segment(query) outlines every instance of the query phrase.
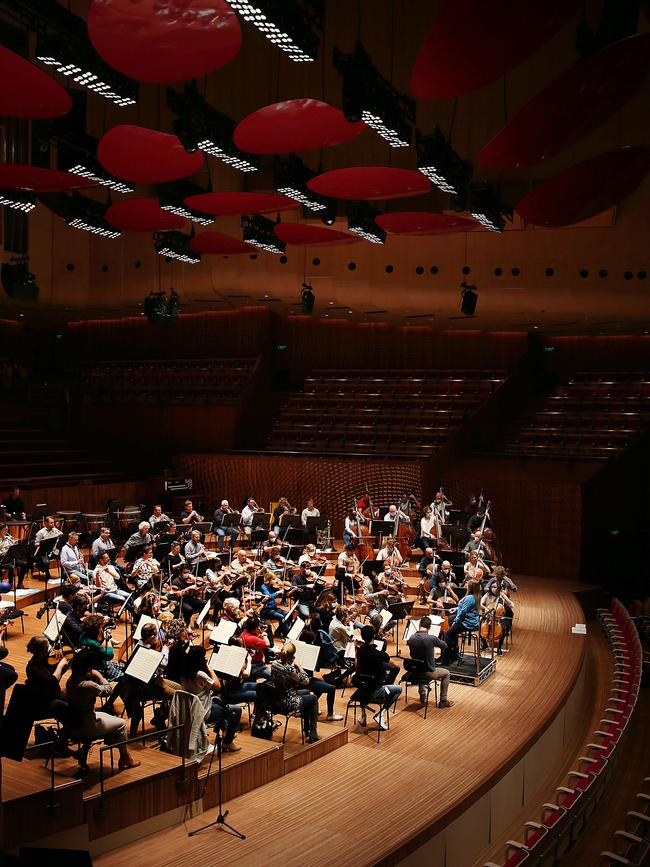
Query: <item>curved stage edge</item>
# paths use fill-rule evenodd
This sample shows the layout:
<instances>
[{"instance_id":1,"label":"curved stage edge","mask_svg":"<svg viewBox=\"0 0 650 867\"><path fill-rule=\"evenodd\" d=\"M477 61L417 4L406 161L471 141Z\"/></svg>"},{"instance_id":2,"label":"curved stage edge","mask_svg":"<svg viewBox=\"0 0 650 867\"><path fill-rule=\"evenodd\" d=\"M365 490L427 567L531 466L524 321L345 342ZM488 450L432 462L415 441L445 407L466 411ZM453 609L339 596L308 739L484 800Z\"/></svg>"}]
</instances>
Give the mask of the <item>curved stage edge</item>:
<instances>
[{"instance_id":1,"label":"curved stage edge","mask_svg":"<svg viewBox=\"0 0 650 867\"><path fill-rule=\"evenodd\" d=\"M452 684L449 691L455 707L444 711L431 707L426 722L417 702L404 708L402 697L389 731L377 746L375 737L351 724L348 744L306 766L229 802L230 821L248 837L242 842L213 829L190 839L185 834L214 817L207 813L94 859L97 867L119 867L126 857L144 857L162 867L177 864L180 857L198 858L204 865L224 865L236 862L248 865L387 865L426 863L432 867L466 867L506 828L513 815L534 796L538 788L561 763L563 750L578 737L590 703L584 668L585 636L571 634L571 626L585 620L582 608L566 582L519 577L513 651L498 660L497 673L478 689Z\"/></svg>"}]
</instances>

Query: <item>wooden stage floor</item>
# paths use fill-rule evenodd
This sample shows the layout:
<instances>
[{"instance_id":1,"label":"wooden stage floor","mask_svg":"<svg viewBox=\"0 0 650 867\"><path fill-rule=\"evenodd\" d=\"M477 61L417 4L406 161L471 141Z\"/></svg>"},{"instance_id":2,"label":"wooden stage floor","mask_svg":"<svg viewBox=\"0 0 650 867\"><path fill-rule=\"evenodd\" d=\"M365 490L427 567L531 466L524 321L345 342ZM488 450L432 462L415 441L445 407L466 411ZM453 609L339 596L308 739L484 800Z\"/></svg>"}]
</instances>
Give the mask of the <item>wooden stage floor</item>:
<instances>
[{"instance_id":1,"label":"wooden stage floor","mask_svg":"<svg viewBox=\"0 0 650 867\"><path fill-rule=\"evenodd\" d=\"M449 696L455 707L443 710L431 707L426 722L420 704L412 701L405 709L402 695L390 729L376 744L376 734L349 723L349 742L313 762L228 802L229 821L248 838L243 842L214 828L189 839L186 833L215 818L214 809L95 859L97 867L117 867L133 859L168 867L185 860L206 865L349 865L395 864L442 830L510 770L547 728L567 699L580 673L585 647L585 636L571 635L571 626L585 619L580 605L573 593L579 586L537 578L519 578L513 650L498 661L496 674L479 688L451 684ZM344 712L345 700L337 696L337 709Z\"/></svg>"}]
</instances>

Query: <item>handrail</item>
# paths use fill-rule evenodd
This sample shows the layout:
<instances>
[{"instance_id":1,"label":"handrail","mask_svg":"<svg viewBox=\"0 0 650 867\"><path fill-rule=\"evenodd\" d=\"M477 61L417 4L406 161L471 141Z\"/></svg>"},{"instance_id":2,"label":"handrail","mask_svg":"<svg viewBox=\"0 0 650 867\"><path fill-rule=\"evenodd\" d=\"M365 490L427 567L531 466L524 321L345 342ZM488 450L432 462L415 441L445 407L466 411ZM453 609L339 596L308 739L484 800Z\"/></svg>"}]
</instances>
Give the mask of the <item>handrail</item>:
<instances>
[{"instance_id":1,"label":"handrail","mask_svg":"<svg viewBox=\"0 0 650 867\"><path fill-rule=\"evenodd\" d=\"M27 746L25 748L24 752L49 746L50 748L47 762L50 766L50 777L49 800L46 806L46 810L54 810L59 806L55 801L55 792L58 788L62 788L70 784L68 782L60 784L60 786L55 786L54 751L56 740L50 740Z\"/></svg>"},{"instance_id":2,"label":"handrail","mask_svg":"<svg viewBox=\"0 0 650 867\"><path fill-rule=\"evenodd\" d=\"M104 810L104 753L129 744L146 740L152 737L158 737L164 733L168 733L185 727L184 722L179 724L161 729L156 729L141 735L104 745L99 749L100 757L100 770L99 777L100 793L98 810ZM181 759L181 773L179 779L180 784L185 781L185 754L183 750L180 757Z\"/></svg>"}]
</instances>

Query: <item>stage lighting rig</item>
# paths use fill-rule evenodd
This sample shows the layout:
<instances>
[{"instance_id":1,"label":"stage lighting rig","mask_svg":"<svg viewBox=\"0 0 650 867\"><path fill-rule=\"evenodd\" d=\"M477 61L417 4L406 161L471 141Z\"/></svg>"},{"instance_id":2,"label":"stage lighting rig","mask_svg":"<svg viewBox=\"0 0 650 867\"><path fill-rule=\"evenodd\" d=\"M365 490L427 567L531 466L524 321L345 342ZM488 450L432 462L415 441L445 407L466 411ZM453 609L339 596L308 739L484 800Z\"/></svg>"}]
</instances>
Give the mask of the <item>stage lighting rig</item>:
<instances>
[{"instance_id":1,"label":"stage lighting rig","mask_svg":"<svg viewBox=\"0 0 650 867\"><path fill-rule=\"evenodd\" d=\"M264 251L276 254L282 254L285 250L285 243L279 240L274 231L275 223L273 220L257 215L259 216L243 216L241 219L241 224L243 231L243 240L255 246Z\"/></svg>"},{"instance_id":2,"label":"stage lighting rig","mask_svg":"<svg viewBox=\"0 0 650 867\"><path fill-rule=\"evenodd\" d=\"M180 302L179 297L175 290L171 287L169 297L164 291L152 292L144 298L144 312L148 320L153 324L169 324L179 317L180 309Z\"/></svg>"},{"instance_id":3,"label":"stage lighting rig","mask_svg":"<svg viewBox=\"0 0 650 867\"><path fill-rule=\"evenodd\" d=\"M202 226L207 226L214 223L214 216L197 211L185 205L185 198L207 192L207 190L183 180L158 185L157 190L161 209Z\"/></svg>"},{"instance_id":4,"label":"stage lighting rig","mask_svg":"<svg viewBox=\"0 0 650 867\"><path fill-rule=\"evenodd\" d=\"M437 187L444 192L456 195L460 195L466 187L471 177L472 171L471 165L462 159L453 148L437 125L433 134L425 136L417 133L418 170L423 174Z\"/></svg>"},{"instance_id":5,"label":"stage lighting rig","mask_svg":"<svg viewBox=\"0 0 650 867\"><path fill-rule=\"evenodd\" d=\"M0 190L0 205L8 207L12 209L27 213L31 212L36 206L35 195L16 190Z\"/></svg>"},{"instance_id":6,"label":"stage lighting rig","mask_svg":"<svg viewBox=\"0 0 650 867\"><path fill-rule=\"evenodd\" d=\"M502 202L498 194L490 184L472 185L469 191L469 211L471 216L486 229L493 232L503 233L506 219L512 221L513 214L512 210Z\"/></svg>"},{"instance_id":7,"label":"stage lighting rig","mask_svg":"<svg viewBox=\"0 0 650 867\"><path fill-rule=\"evenodd\" d=\"M415 101L398 92L388 80L382 76L361 44L358 41L352 54L343 54L335 47L332 52L335 67L342 77L343 85L342 103L346 120L353 122L363 121L385 139L391 147L398 148L409 147L411 143L412 129L415 123Z\"/></svg>"},{"instance_id":8,"label":"stage lighting rig","mask_svg":"<svg viewBox=\"0 0 650 867\"><path fill-rule=\"evenodd\" d=\"M326 211L329 200L311 191L307 186L307 182L317 174L311 171L300 158L294 155L284 158L276 158L274 164L277 192L300 203L306 208L315 212Z\"/></svg>"},{"instance_id":9,"label":"stage lighting rig","mask_svg":"<svg viewBox=\"0 0 650 867\"><path fill-rule=\"evenodd\" d=\"M178 231L168 231L164 232L154 233L154 245L156 253L162 256L187 264L198 264L201 260L201 256L190 248L191 236Z\"/></svg>"},{"instance_id":10,"label":"stage lighting rig","mask_svg":"<svg viewBox=\"0 0 650 867\"><path fill-rule=\"evenodd\" d=\"M348 214L348 230L365 240L374 244L384 244L386 240L387 235L386 231L379 227L375 222L375 218L381 212L367 205L356 205L349 207Z\"/></svg>"},{"instance_id":11,"label":"stage lighting rig","mask_svg":"<svg viewBox=\"0 0 650 867\"><path fill-rule=\"evenodd\" d=\"M290 59L296 62L311 62L317 59L320 39L318 35L323 29L324 0L303 0L302 4L294 0L240 0L229 0L229 4L245 20L251 23L272 43L276 45L288 55Z\"/></svg>"},{"instance_id":12,"label":"stage lighting rig","mask_svg":"<svg viewBox=\"0 0 650 867\"><path fill-rule=\"evenodd\" d=\"M259 171L259 160L254 156L245 154L236 147L233 141L235 122L206 102L199 93L195 82L185 84L183 91L178 93L168 86L166 93L167 104L176 116L172 123L172 127L187 152L192 153L199 150L244 173Z\"/></svg>"},{"instance_id":13,"label":"stage lighting rig","mask_svg":"<svg viewBox=\"0 0 650 867\"><path fill-rule=\"evenodd\" d=\"M72 196L66 197L63 201L61 213L70 227L88 232L106 238L115 239L121 237L121 232L117 230L106 221L105 215L109 205L74 192Z\"/></svg>"}]
</instances>

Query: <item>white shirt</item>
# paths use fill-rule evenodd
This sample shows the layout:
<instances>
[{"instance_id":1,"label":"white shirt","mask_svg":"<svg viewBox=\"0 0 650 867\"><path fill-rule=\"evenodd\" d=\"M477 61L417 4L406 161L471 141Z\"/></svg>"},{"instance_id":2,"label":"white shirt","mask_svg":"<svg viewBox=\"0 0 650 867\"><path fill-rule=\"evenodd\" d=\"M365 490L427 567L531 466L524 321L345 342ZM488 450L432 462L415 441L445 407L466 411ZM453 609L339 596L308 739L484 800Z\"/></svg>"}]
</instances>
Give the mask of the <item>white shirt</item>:
<instances>
[{"instance_id":1,"label":"white shirt","mask_svg":"<svg viewBox=\"0 0 650 867\"><path fill-rule=\"evenodd\" d=\"M403 560L402 556L397 548L393 548L392 552L386 547L380 550L377 555L377 560L389 562L392 565L400 565Z\"/></svg>"},{"instance_id":2,"label":"white shirt","mask_svg":"<svg viewBox=\"0 0 650 867\"><path fill-rule=\"evenodd\" d=\"M320 511L315 508L310 509L304 508L301 514L301 522L303 526L306 526L307 518L310 517L320 517Z\"/></svg>"},{"instance_id":3,"label":"white shirt","mask_svg":"<svg viewBox=\"0 0 650 867\"><path fill-rule=\"evenodd\" d=\"M47 539L55 538L63 534L59 529L55 527L51 529L46 529L48 528L44 527L37 532L35 539L36 543L39 543Z\"/></svg>"},{"instance_id":4,"label":"white shirt","mask_svg":"<svg viewBox=\"0 0 650 867\"><path fill-rule=\"evenodd\" d=\"M243 509L241 513L241 518L243 526L252 526L252 521L253 515L255 514L255 510L251 509L247 504Z\"/></svg>"},{"instance_id":5,"label":"white shirt","mask_svg":"<svg viewBox=\"0 0 650 867\"><path fill-rule=\"evenodd\" d=\"M421 528L421 534L428 537L432 537L432 530L436 523L435 519L433 515L428 518L423 517L420 522Z\"/></svg>"},{"instance_id":6,"label":"white shirt","mask_svg":"<svg viewBox=\"0 0 650 867\"><path fill-rule=\"evenodd\" d=\"M119 578L116 568L109 563L107 564L97 566L95 570L95 577L99 582L103 590L108 593L119 589L115 579Z\"/></svg>"},{"instance_id":7,"label":"white shirt","mask_svg":"<svg viewBox=\"0 0 650 867\"><path fill-rule=\"evenodd\" d=\"M85 568L80 553L79 548L66 543L62 548L60 560L63 570L67 573L76 570L81 570Z\"/></svg>"}]
</instances>

